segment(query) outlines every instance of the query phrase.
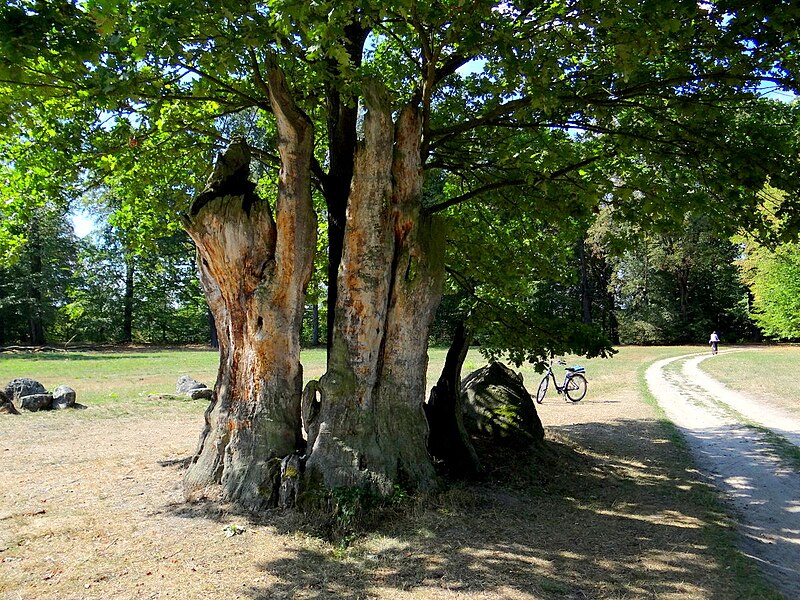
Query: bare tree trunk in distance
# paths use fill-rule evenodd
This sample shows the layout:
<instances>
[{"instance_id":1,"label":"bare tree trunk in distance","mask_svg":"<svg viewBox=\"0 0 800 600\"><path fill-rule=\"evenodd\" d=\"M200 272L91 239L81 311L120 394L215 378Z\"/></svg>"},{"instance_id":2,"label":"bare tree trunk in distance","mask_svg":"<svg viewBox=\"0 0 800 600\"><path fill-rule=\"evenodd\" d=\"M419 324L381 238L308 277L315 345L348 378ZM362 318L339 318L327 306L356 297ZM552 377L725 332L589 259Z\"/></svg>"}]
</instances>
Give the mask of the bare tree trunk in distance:
<instances>
[{"instance_id":1,"label":"bare tree trunk in distance","mask_svg":"<svg viewBox=\"0 0 800 600\"><path fill-rule=\"evenodd\" d=\"M208 317L210 340L210 347L213 349L219 349L219 339L216 325L215 320L213 314L209 308L207 313Z\"/></svg>"},{"instance_id":2,"label":"bare tree trunk in distance","mask_svg":"<svg viewBox=\"0 0 800 600\"><path fill-rule=\"evenodd\" d=\"M585 324L592 324L592 306L593 296L589 276L588 260L586 254L586 243L582 238L578 243L578 252L580 267L580 290L582 313L582 322Z\"/></svg>"},{"instance_id":3,"label":"bare tree trunk in distance","mask_svg":"<svg viewBox=\"0 0 800 600\"><path fill-rule=\"evenodd\" d=\"M292 101L282 72L270 63L266 83L278 129L278 147L281 163L277 202L274 219L269 204L254 193L255 184L249 181L249 149L244 141L236 139L219 159L204 192L197 197L184 223L197 247L200 275L219 335L220 365L212 402L206 413L206 424L195 456L184 478L187 495L205 486L221 482L223 497L253 511L278 504L281 460L302 448L300 401L302 389L302 368L299 360L301 327L306 289L312 271L316 237L316 220L311 201L310 167L314 132L310 120Z\"/></svg>"},{"instance_id":4,"label":"bare tree trunk in distance","mask_svg":"<svg viewBox=\"0 0 800 600\"><path fill-rule=\"evenodd\" d=\"M123 302L123 336L121 340L124 344L132 342L133 320L134 283L135 268L132 256L127 256L125 262L126 271L125 286L125 290Z\"/></svg>"},{"instance_id":5,"label":"bare tree trunk in distance","mask_svg":"<svg viewBox=\"0 0 800 600\"><path fill-rule=\"evenodd\" d=\"M30 259L29 266L28 289L29 315L28 321L29 327L29 337L31 345L44 345L46 342L43 315L43 298L42 289L43 283L42 244L42 236L37 215L32 218L29 236L29 253Z\"/></svg>"},{"instance_id":6,"label":"bare tree trunk in distance","mask_svg":"<svg viewBox=\"0 0 800 600\"><path fill-rule=\"evenodd\" d=\"M319 309L318 300L315 300L312 306L312 324L311 343L312 347L319 347L319 330L320 332L319 323Z\"/></svg>"},{"instance_id":7,"label":"bare tree trunk in distance","mask_svg":"<svg viewBox=\"0 0 800 600\"><path fill-rule=\"evenodd\" d=\"M328 308L336 311L327 372L318 382L311 382L303 396L303 411L309 449L305 472L307 486L367 488L381 494L390 494L397 483L415 489L430 489L436 477L426 447L428 429L423 410L429 327L440 299L444 272L444 239L432 220L421 213L423 172L421 158L421 117L418 108L407 105L400 113L395 127L385 87L372 81L364 86L365 105L364 138L358 149L348 204L336 305Z\"/></svg>"}]
</instances>

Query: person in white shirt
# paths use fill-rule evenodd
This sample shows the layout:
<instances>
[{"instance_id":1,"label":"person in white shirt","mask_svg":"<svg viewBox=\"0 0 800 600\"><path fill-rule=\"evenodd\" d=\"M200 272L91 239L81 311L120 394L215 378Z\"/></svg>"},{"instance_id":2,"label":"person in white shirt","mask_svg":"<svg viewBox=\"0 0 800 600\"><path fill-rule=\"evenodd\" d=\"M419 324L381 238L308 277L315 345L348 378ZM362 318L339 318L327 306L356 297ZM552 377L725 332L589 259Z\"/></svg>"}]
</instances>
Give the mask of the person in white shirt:
<instances>
[{"instance_id":1,"label":"person in white shirt","mask_svg":"<svg viewBox=\"0 0 800 600\"><path fill-rule=\"evenodd\" d=\"M709 342L711 347L712 354L717 354L718 350L718 344L720 340L718 333L715 331L713 331L710 336Z\"/></svg>"}]
</instances>

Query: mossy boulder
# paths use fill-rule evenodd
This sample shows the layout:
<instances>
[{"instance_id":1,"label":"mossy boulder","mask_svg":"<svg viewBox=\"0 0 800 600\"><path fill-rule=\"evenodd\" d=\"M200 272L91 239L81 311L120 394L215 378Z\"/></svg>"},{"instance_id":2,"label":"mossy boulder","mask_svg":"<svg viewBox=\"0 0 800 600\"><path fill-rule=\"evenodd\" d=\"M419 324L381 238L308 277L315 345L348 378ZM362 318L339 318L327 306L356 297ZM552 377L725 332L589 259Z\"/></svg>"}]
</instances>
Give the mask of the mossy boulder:
<instances>
[{"instance_id":1,"label":"mossy boulder","mask_svg":"<svg viewBox=\"0 0 800 600\"><path fill-rule=\"evenodd\" d=\"M461 391L465 426L470 433L489 435L502 442L517 445L527 445L540 442L544 439L544 430L533 401L524 384L522 375L513 371L500 362L493 362L471 373L461 381Z\"/></svg>"}]
</instances>

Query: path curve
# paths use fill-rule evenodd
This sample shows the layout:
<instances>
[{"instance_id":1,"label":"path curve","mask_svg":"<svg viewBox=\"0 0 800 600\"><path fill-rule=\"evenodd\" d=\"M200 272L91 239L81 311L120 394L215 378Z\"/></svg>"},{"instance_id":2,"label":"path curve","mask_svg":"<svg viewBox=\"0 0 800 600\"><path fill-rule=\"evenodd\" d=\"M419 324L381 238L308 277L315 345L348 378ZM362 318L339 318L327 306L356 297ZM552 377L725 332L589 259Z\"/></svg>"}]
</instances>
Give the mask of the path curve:
<instances>
[{"instance_id":1,"label":"path curve","mask_svg":"<svg viewBox=\"0 0 800 600\"><path fill-rule=\"evenodd\" d=\"M800 471L776 452L766 433L748 424L748 420L772 431L796 446L800 446L800 420L727 388L699 369L699 364L711 355L690 354L657 361L646 370L646 381L651 393L684 436L697 465L733 507L740 533L741 547L746 555L757 561L768 578L788 598L800 598Z\"/></svg>"}]
</instances>

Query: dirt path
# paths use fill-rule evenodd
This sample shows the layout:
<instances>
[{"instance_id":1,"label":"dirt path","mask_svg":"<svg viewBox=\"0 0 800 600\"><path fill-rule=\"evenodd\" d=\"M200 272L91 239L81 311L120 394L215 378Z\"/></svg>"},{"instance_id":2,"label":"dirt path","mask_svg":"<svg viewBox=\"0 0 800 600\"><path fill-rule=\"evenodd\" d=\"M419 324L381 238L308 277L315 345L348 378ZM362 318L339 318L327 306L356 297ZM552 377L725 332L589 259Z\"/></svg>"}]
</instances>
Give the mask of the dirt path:
<instances>
[{"instance_id":1,"label":"dirt path","mask_svg":"<svg viewBox=\"0 0 800 600\"><path fill-rule=\"evenodd\" d=\"M781 457L768 430L779 435L796 446L800 446L800 420L727 388L700 371L698 364L711 356L692 354L658 361L649 368L646 375L648 386L672 422L681 430L700 468L723 494L734 509L740 529L741 547L746 554L758 562L764 572L788 598L800 598L800 473L791 462Z\"/></svg>"}]
</instances>

